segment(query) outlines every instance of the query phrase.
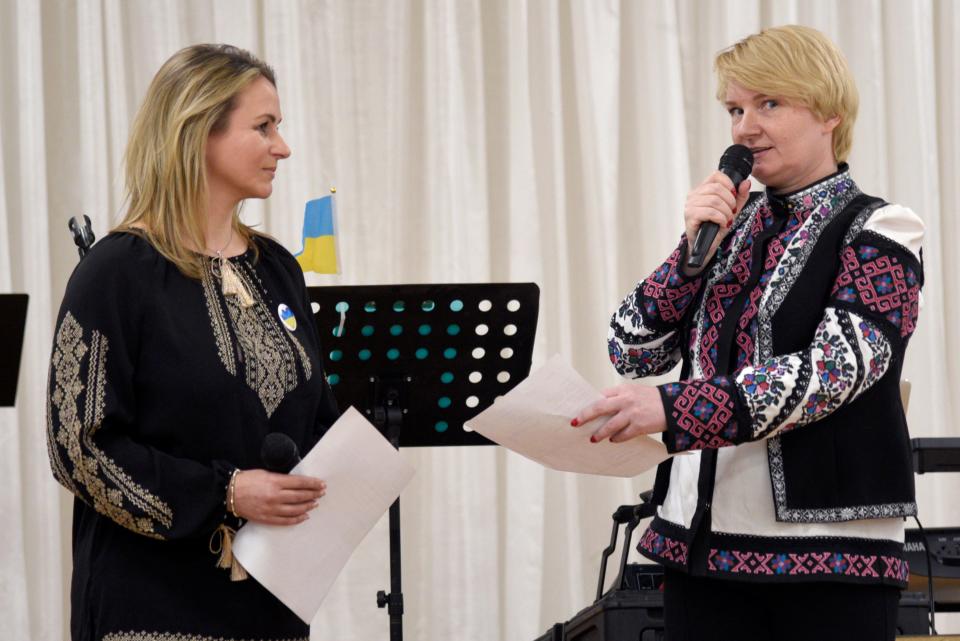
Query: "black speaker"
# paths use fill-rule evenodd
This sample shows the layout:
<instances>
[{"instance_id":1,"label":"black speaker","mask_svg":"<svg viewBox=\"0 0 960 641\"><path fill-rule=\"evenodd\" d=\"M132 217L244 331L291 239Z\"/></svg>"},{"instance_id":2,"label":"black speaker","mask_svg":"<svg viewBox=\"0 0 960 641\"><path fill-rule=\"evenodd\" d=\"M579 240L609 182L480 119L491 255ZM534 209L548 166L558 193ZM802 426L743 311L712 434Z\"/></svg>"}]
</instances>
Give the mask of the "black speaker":
<instances>
[{"instance_id":1,"label":"black speaker","mask_svg":"<svg viewBox=\"0 0 960 641\"><path fill-rule=\"evenodd\" d=\"M592 604L580 612L564 625L564 641L664 641L663 596L659 590L629 590L610 591L599 601Z\"/></svg>"}]
</instances>

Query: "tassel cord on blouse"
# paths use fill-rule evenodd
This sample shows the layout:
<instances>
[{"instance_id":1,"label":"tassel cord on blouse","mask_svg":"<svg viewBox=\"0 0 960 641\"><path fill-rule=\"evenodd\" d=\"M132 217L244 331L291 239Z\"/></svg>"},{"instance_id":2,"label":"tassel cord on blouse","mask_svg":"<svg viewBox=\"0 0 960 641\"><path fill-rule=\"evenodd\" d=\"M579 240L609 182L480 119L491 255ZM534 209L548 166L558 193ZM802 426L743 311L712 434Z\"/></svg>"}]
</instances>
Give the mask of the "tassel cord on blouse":
<instances>
[{"instance_id":1,"label":"tassel cord on blouse","mask_svg":"<svg viewBox=\"0 0 960 641\"><path fill-rule=\"evenodd\" d=\"M220 524L211 536L209 547L211 553L220 555L216 566L223 569L230 569L230 575L231 581L241 581L246 580L249 576L233 553L233 541L236 531L225 524Z\"/></svg>"},{"instance_id":2,"label":"tassel cord on blouse","mask_svg":"<svg viewBox=\"0 0 960 641\"><path fill-rule=\"evenodd\" d=\"M224 297L231 296L236 296L241 308L246 309L254 305L254 300L246 285L229 260L223 257L222 252L218 251L216 257L212 259L212 274L221 280L221 291Z\"/></svg>"}]
</instances>

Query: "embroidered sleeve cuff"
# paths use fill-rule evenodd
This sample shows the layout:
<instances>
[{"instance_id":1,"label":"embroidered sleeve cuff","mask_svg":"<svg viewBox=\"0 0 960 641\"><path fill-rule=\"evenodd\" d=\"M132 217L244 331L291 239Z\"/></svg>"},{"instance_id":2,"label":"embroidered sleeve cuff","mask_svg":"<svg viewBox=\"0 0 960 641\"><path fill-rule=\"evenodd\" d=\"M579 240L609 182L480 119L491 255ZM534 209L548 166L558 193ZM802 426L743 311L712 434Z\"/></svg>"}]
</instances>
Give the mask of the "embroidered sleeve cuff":
<instances>
[{"instance_id":1,"label":"embroidered sleeve cuff","mask_svg":"<svg viewBox=\"0 0 960 641\"><path fill-rule=\"evenodd\" d=\"M608 337L608 350L611 361L621 375L639 377L663 374L671 370L680 360L681 337L678 330L702 283L702 276L688 277L682 274L681 266L686 257L686 241L684 237L669 259L628 294L612 317Z\"/></svg>"},{"instance_id":2,"label":"embroidered sleeve cuff","mask_svg":"<svg viewBox=\"0 0 960 641\"><path fill-rule=\"evenodd\" d=\"M732 446L752 439L749 420L743 420L737 388L729 378L724 376L681 383L671 383L659 386L667 423L667 431L663 437L669 453L684 451Z\"/></svg>"},{"instance_id":3,"label":"embroidered sleeve cuff","mask_svg":"<svg viewBox=\"0 0 960 641\"><path fill-rule=\"evenodd\" d=\"M687 243L685 235L677 247L663 264L654 271L647 279L642 282L636 293L637 300L635 304L642 312L647 327L664 329L676 327L684 318L702 284L704 271L692 278L683 273L682 266L686 259Z\"/></svg>"},{"instance_id":4,"label":"embroidered sleeve cuff","mask_svg":"<svg viewBox=\"0 0 960 641\"><path fill-rule=\"evenodd\" d=\"M679 336L676 331L642 344L629 344L624 341L617 325L615 316L608 338L608 351L611 362L620 375L638 378L667 373L680 361Z\"/></svg>"}]
</instances>

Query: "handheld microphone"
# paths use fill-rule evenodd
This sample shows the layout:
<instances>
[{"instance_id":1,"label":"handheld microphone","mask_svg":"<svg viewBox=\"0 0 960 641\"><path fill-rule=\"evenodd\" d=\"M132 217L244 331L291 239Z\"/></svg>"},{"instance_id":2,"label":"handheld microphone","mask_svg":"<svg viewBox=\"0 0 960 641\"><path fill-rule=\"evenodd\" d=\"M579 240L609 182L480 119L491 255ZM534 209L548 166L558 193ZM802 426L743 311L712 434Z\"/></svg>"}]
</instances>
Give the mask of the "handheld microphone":
<instances>
[{"instance_id":1,"label":"handheld microphone","mask_svg":"<svg viewBox=\"0 0 960 641\"><path fill-rule=\"evenodd\" d=\"M265 469L277 473L286 474L301 461L296 443L288 435L278 432L266 434L261 449L261 458Z\"/></svg>"},{"instance_id":2,"label":"handheld microphone","mask_svg":"<svg viewBox=\"0 0 960 641\"><path fill-rule=\"evenodd\" d=\"M753 164L753 153L744 145L735 144L727 148L721 157L718 169L730 178L734 185L734 188L738 190L740 185L751 173ZM704 222L698 230L693 247L687 261L687 267L693 269L701 267L710 248L719 230L718 224L713 222Z\"/></svg>"}]
</instances>

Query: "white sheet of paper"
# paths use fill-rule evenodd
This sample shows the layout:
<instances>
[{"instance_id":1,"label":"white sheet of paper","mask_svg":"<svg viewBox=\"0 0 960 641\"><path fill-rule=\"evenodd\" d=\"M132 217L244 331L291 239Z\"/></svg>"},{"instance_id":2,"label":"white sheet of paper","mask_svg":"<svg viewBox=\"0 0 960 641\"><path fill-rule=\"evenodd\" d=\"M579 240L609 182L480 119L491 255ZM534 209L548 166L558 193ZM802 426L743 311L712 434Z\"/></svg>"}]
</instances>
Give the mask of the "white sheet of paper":
<instances>
[{"instance_id":1,"label":"white sheet of paper","mask_svg":"<svg viewBox=\"0 0 960 641\"><path fill-rule=\"evenodd\" d=\"M670 457L661 441L647 436L641 436L622 443L612 443L607 440L597 443L590 443L590 436L609 419L602 417L576 428L571 427L570 422L584 406L602 398L601 394L557 354L483 412L467 422L467 426L500 445L553 469L564 471L623 477L634 477Z\"/></svg>"},{"instance_id":2,"label":"white sheet of paper","mask_svg":"<svg viewBox=\"0 0 960 641\"><path fill-rule=\"evenodd\" d=\"M338 575L357 546L387 510L413 476L414 470L376 429L352 406L342 415L317 444L291 472L318 477L326 481L327 491L305 522L291 526L274 526L248 522L236 533L233 552L245 569L307 624L312 620Z\"/></svg>"}]
</instances>

